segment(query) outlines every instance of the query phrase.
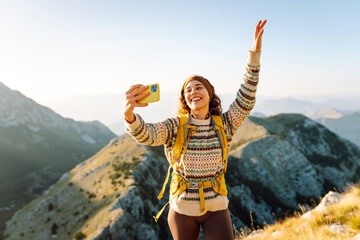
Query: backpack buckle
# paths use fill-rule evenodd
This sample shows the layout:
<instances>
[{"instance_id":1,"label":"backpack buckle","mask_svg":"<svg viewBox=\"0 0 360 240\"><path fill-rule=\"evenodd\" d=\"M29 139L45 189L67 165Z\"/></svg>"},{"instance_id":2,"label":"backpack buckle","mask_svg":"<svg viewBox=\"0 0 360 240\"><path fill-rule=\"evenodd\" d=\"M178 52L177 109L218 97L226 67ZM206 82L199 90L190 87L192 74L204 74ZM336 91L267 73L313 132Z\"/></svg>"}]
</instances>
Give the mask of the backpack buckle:
<instances>
[{"instance_id":1,"label":"backpack buckle","mask_svg":"<svg viewBox=\"0 0 360 240\"><path fill-rule=\"evenodd\" d=\"M194 189L200 188L199 187L197 182L189 182L190 186L189 188Z\"/></svg>"}]
</instances>

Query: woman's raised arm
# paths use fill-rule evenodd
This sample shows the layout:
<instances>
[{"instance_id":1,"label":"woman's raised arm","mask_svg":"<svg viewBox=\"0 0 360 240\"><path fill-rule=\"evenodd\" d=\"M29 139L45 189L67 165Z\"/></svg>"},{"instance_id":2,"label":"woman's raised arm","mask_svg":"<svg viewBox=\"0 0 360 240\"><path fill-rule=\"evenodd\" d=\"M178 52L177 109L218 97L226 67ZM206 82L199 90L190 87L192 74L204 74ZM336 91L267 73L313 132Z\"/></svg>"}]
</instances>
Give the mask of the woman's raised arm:
<instances>
[{"instance_id":1,"label":"woman's raised arm","mask_svg":"<svg viewBox=\"0 0 360 240\"><path fill-rule=\"evenodd\" d=\"M263 28L267 21L266 20L263 22L260 20L255 28L254 36L254 40L252 50L249 50L249 53L245 71L243 75L243 81L238 92L237 93L235 101L230 105L229 110L223 113L223 119L225 128L229 138L233 136L238 128L241 124L249 115L254 106L256 101L255 97L259 80L260 62L261 48L262 40Z\"/></svg>"}]
</instances>

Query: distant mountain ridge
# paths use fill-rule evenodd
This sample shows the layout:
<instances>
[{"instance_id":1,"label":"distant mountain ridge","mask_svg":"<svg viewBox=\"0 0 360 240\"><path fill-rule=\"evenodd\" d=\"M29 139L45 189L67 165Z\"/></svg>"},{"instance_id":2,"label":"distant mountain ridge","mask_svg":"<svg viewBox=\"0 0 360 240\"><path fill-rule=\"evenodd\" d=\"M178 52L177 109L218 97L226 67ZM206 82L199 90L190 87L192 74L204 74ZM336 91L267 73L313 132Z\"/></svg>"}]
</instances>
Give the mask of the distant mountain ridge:
<instances>
[{"instance_id":1,"label":"distant mountain ridge","mask_svg":"<svg viewBox=\"0 0 360 240\"><path fill-rule=\"evenodd\" d=\"M98 121L77 122L69 118L64 118L49 108L38 104L30 98L26 97L16 90L14 91L5 86L0 81L0 92L1 96L0 101L0 126L4 127L13 126L17 126L21 124L29 123L42 125L42 127L50 127L59 128L65 130L73 130L80 134L84 134L82 136L85 141L89 141L89 143L95 143L100 140L90 139L95 137L98 131L109 132L109 129ZM36 127L31 127L28 128L37 132Z\"/></svg>"},{"instance_id":2,"label":"distant mountain ridge","mask_svg":"<svg viewBox=\"0 0 360 240\"><path fill-rule=\"evenodd\" d=\"M336 118L323 117L323 118L316 119L317 121L325 126L335 133L342 137L347 139L358 145L360 148L360 111L356 111L358 112L354 112L347 114L345 114L340 117Z\"/></svg>"},{"instance_id":3,"label":"distant mountain ridge","mask_svg":"<svg viewBox=\"0 0 360 240\"><path fill-rule=\"evenodd\" d=\"M125 130L123 121L122 108L124 96L123 92L119 91L119 93L106 93L95 95L81 95L69 98L49 101L45 104L62 113L66 116L72 116L77 119L98 119L116 134L119 135L125 133ZM146 121L151 122L158 121L170 116L175 112L176 100L177 97L175 93L171 92L164 92L162 91L160 95L160 102L151 103L148 108L137 108L135 111L140 113Z\"/></svg>"},{"instance_id":4,"label":"distant mountain ridge","mask_svg":"<svg viewBox=\"0 0 360 240\"><path fill-rule=\"evenodd\" d=\"M301 113L313 119L327 117L331 114L344 114L360 110L360 97L348 97L338 98L329 96L325 97L321 97L310 96L307 98L286 97L282 98L257 95L255 106L251 114L258 112L268 116L283 113ZM119 93L106 93L89 96L84 95L76 96L70 98L48 101L45 104L65 116L71 116L76 119L97 119L108 126L112 131L118 135L125 133L122 118L122 107L124 96L123 91L119 91ZM179 92L169 92L161 90L159 102L151 104L146 108L137 108L135 111L141 114L146 122L156 122L167 118L176 114L178 103ZM225 111L229 106L235 98L235 92L232 94L218 94L222 101L222 106ZM334 109L325 114L325 109L330 109ZM317 113L322 110L321 116Z\"/></svg>"},{"instance_id":5,"label":"distant mountain ridge","mask_svg":"<svg viewBox=\"0 0 360 240\"><path fill-rule=\"evenodd\" d=\"M252 112L260 112L268 116L283 113L299 113L307 116L313 119L325 117L340 117L341 115L350 113L356 111L360 111L360 97L355 97L333 98L325 99L321 101L316 101L311 97L307 100L299 99L291 97L278 98L270 97L257 96L256 104ZM223 105L223 107L227 107L231 102L233 98L232 94L226 94L221 96Z\"/></svg>"},{"instance_id":6,"label":"distant mountain ridge","mask_svg":"<svg viewBox=\"0 0 360 240\"><path fill-rule=\"evenodd\" d=\"M31 239L70 239L78 237L89 239L171 239L166 220L167 209L157 224L152 217L167 201L168 191L162 200L158 201L156 197L161 188L168 165L163 152L163 147L149 147L138 144L128 135L122 135L115 139L96 154L66 174L44 194L17 212L7 225L4 235L5 239L20 238L25 236ZM235 228L251 224L250 210L255 224L274 223L275 217L298 208L297 202L304 204L311 199L317 199L334 188L343 189L347 183L353 183L360 180L360 149L354 144L341 138L318 123L300 114L281 114L270 117L262 118L250 116L240 127L233 139L232 151L229 157L226 179L229 192L231 218Z\"/></svg>"}]
</instances>

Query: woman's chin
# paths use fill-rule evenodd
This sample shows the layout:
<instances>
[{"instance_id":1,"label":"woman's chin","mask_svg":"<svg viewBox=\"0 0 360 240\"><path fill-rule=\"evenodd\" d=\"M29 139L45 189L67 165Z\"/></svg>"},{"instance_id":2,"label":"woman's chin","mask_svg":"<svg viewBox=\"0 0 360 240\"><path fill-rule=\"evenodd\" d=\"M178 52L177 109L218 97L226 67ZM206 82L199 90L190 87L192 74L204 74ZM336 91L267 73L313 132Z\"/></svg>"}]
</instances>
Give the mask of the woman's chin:
<instances>
[{"instance_id":1,"label":"woman's chin","mask_svg":"<svg viewBox=\"0 0 360 240\"><path fill-rule=\"evenodd\" d=\"M190 107L191 111L198 111L204 109L202 108L207 108L208 110L208 106L206 106L198 104L192 104Z\"/></svg>"}]
</instances>

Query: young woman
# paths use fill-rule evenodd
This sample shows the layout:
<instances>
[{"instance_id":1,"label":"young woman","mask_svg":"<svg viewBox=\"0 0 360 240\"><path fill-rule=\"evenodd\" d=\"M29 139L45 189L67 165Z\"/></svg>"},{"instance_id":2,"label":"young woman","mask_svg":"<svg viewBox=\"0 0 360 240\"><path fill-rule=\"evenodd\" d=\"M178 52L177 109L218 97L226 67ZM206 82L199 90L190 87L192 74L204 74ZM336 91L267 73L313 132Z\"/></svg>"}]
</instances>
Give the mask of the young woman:
<instances>
[{"instance_id":1,"label":"young woman","mask_svg":"<svg viewBox=\"0 0 360 240\"><path fill-rule=\"evenodd\" d=\"M152 124L144 122L140 115L132 113L135 107L145 107L149 104L141 104L136 102L145 97L150 93L143 93L146 87L140 84L132 86L126 93L125 101L123 109L127 132L139 143L149 145L165 145L165 153L168 160L173 167L173 178L179 178L190 185L180 191L170 191L170 207L168 217L168 222L172 235L175 240L185 239L190 240L199 238L200 226L202 226L205 240L218 239L224 240L233 239L232 225L228 209L228 199L226 195L226 188L218 182L218 188L214 185L210 186L202 183L209 182L213 183L225 174L226 167L223 154L224 149L222 141L216 132L214 122L215 115L220 115L222 122L227 144L225 151L226 158L231 145L232 137L240 125L249 115L255 104L255 95L259 78L260 62L263 28L266 22L260 20L255 29L253 46L249 55L242 83L234 101L226 112L222 113L220 98L215 93L214 88L206 78L196 75L186 80L182 86L180 98L180 107L177 117L169 118L164 121ZM190 136L182 159L174 159L173 152L180 122L180 118L182 114L187 114L189 123L197 128ZM192 185L195 181L196 185Z\"/></svg>"}]
</instances>

